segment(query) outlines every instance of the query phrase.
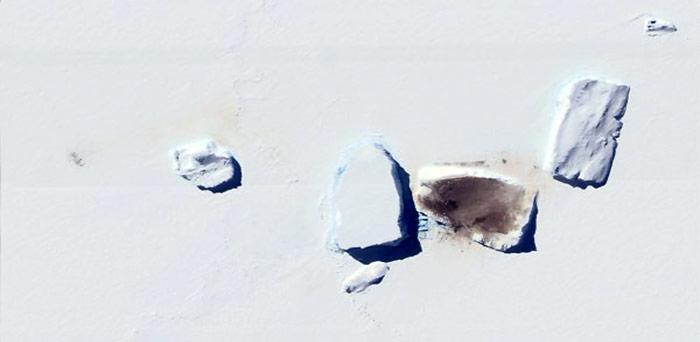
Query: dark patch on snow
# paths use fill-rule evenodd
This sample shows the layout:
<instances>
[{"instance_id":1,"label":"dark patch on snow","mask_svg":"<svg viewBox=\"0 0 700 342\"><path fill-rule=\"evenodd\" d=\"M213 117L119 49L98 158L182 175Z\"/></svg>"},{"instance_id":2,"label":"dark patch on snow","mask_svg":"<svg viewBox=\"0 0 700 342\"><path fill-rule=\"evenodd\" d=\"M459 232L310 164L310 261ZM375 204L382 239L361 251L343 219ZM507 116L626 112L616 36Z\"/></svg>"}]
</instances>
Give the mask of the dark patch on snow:
<instances>
[{"instance_id":1,"label":"dark patch on snow","mask_svg":"<svg viewBox=\"0 0 700 342\"><path fill-rule=\"evenodd\" d=\"M420 196L419 199L424 207L441 217L447 218L457 233L462 229L480 229L487 233L509 233L518 217L515 213L523 209L518 203L522 201L525 192L523 188L511 185L497 179L465 176L464 177L434 181L430 186L433 196Z\"/></svg>"},{"instance_id":2,"label":"dark patch on snow","mask_svg":"<svg viewBox=\"0 0 700 342\"><path fill-rule=\"evenodd\" d=\"M85 166L85 163L83 158L76 152L71 152L69 155L70 158L72 162L76 165L81 167Z\"/></svg>"}]
</instances>

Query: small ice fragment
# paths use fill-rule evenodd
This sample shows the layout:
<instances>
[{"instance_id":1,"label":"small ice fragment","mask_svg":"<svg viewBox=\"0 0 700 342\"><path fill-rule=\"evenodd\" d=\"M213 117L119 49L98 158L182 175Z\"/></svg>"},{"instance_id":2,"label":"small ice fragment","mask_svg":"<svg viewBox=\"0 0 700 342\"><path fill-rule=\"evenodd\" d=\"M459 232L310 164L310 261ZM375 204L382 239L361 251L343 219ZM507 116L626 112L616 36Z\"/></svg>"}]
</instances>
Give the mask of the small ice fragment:
<instances>
[{"instance_id":1,"label":"small ice fragment","mask_svg":"<svg viewBox=\"0 0 700 342\"><path fill-rule=\"evenodd\" d=\"M414 193L418 210L459 236L464 236L487 247L508 253L517 252L529 252L535 250L534 238L537 210L536 203L537 191L518 182L514 179L489 169L488 165L481 163L472 163L468 164L437 164L424 167L418 173L418 187Z\"/></svg>"},{"instance_id":2,"label":"small ice fragment","mask_svg":"<svg viewBox=\"0 0 700 342\"><path fill-rule=\"evenodd\" d=\"M675 25L669 21L657 18L652 17L645 20L644 28L647 35L652 36L658 36L678 31Z\"/></svg>"},{"instance_id":3,"label":"small ice fragment","mask_svg":"<svg viewBox=\"0 0 700 342\"><path fill-rule=\"evenodd\" d=\"M352 274L345 279L342 284L343 288L346 293L358 293L363 291L369 286L380 283L390 269L386 263L380 261L376 261L362 266Z\"/></svg>"},{"instance_id":4,"label":"small ice fragment","mask_svg":"<svg viewBox=\"0 0 700 342\"><path fill-rule=\"evenodd\" d=\"M173 159L173 168L175 172L183 178L190 181L202 190L208 190L214 192L222 192L240 186L240 182L241 176L240 167L231 152L217 145L214 141L208 140L202 140L181 146L172 150L171 155Z\"/></svg>"},{"instance_id":5,"label":"small ice fragment","mask_svg":"<svg viewBox=\"0 0 700 342\"><path fill-rule=\"evenodd\" d=\"M559 112L554 126L552 142L545 168L553 174L554 178L575 187L585 188L590 185L596 188L605 185L608 179L613 161L622 124L620 120L625 113L630 89L628 85L619 85L600 80L590 79L584 79L574 83L564 91L559 104Z\"/></svg>"}]
</instances>

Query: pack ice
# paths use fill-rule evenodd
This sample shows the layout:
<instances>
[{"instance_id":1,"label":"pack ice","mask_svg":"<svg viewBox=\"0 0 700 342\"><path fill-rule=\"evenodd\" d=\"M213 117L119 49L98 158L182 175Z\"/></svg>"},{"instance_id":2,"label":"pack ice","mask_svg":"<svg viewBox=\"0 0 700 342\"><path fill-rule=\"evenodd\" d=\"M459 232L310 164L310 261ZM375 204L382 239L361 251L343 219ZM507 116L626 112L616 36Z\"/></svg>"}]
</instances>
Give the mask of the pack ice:
<instances>
[{"instance_id":1,"label":"pack ice","mask_svg":"<svg viewBox=\"0 0 700 342\"><path fill-rule=\"evenodd\" d=\"M208 190L214 192L222 192L236 187L240 185L240 167L230 151L219 146L216 142L209 140L202 140L183 145L171 150L174 171L183 178L193 183L201 190Z\"/></svg>"},{"instance_id":2,"label":"pack ice","mask_svg":"<svg viewBox=\"0 0 700 342\"><path fill-rule=\"evenodd\" d=\"M655 18L646 18L644 25L644 29L648 36L658 36L678 31L675 25L669 21L663 19Z\"/></svg>"},{"instance_id":3,"label":"pack ice","mask_svg":"<svg viewBox=\"0 0 700 342\"><path fill-rule=\"evenodd\" d=\"M336 171L334 182L328 194L331 206L329 215L332 221L329 231L329 241L331 249L345 251L352 248L363 248L371 246L400 241L403 236L397 220L400 214L400 198L392 174L395 162L388 151L378 139L371 139L358 142L350 147L342 154L340 164Z\"/></svg>"},{"instance_id":4,"label":"pack ice","mask_svg":"<svg viewBox=\"0 0 700 342\"><path fill-rule=\"evenodd\" d=\"M418 186L415 192L417 209L433 220L445 226L456 235L464 236L487 247L504 252L529 252L535 250L534 238L537 210L536 202L537 190L520 183L516 179L496 172L481 163L461 163L457 164L436 164L423 167L418 173Z\"/></svg>"},{"instance_id":5,"label":"pack ice","mask_svg":"<svg viewBox=\"0 0 700 342\"><path fill-rule=\"evenodd\" d=\"M342 285L345 292L350 293L356 293L364 291L369 286L380 283L390 269L386 263L378 261L362 266L344 280Z\"/></svg>"},{"instance_id":6,"label":"pack ice","mask_svg":"<svg viewBox=\"0 0 700 342\"><path fill-rule=\"evenodd\" d=\"M572 84L563 92L559 105L559 111L553 130L553 136L548 158L545 168L552 172L554 178L575 187L585 188L590 185L596 188L605 185L608 179L613 161L622 124L620 120L625 113L630 89L628 85L619 85L596 79L583 79Z\"/></svg>"}]
</instances>

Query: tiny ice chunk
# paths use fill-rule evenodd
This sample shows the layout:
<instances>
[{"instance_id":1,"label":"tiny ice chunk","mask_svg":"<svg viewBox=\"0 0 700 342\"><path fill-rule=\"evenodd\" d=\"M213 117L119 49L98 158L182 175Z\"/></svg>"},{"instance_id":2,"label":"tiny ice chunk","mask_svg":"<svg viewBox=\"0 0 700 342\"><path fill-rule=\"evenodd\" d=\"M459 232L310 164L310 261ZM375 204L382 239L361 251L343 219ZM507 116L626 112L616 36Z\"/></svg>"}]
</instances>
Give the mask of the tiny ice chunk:
<instances>
[{"instance_id":1,"label":"tiny ice chunk","mask_svg":"<svg viewBox=\"0 0 700 342\"><path fill-rule=\"evenodd\" d=\"M644 28L646 33L650 36L656 36L674 32L678 31L675 25L669 21L657 18L649 18L645 20Z\"/></svg>"},{"instance_id":2,"label":"tiny ice chunk","mask_svg":"<svg viewBox=\"0 0 700 342\"><path fill-rule=\"evenodd\" d=\"M213 141L209 140L203 140L187 144L171 150L174 171L183 178L188 180L203 190L209 190L215 192L221 192L240 185L240 183L236 184L236 179L240 177L240 171L234 158L231 152L221 147Z\"/></svg>"},{"instance_id":3,"label":"tiny ice chunk","mask_svg":"<svg viewBox=\"0 0 700 342\"><path fill-rule=\"evenodd\" d=\"M364 291L369 286L380 283L390 269L386 263L380 261L376 261L361 267L343 281L343 288L346 293L356 293Z\"/></svg>"},{"instance_id":4,"label":"tiny ice chunk","mask_svg":"<svg viewBox=\"0 0 700 342\"><path fill-rule=\"evenodd\" d=\"M559 104L559 112L554 127L552 142L545 168L552 172L554 178L575 187L585 188L590 185L596 188L605 185L608 179L613 161L622 124L620 120L626 112L630 87L626 85L619 85L600 80L590 79L584 79L574 83L564 91Z\"/></svg>"}]
</instances>

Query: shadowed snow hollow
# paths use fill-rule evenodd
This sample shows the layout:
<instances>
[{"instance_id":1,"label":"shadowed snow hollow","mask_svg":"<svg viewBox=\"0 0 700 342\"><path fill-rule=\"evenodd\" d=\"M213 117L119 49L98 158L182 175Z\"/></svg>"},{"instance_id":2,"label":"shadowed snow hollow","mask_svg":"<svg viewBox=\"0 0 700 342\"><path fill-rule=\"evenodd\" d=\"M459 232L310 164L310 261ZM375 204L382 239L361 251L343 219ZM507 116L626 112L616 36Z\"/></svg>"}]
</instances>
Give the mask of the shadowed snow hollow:
<instances>
[{"instance_id":1,"label":"shadowed snow hollow","mask_svg":"<svg viewBox=\"0 0 700 342\"><path fill-rule=\"evenodd\" d=\"M351 275L344 280L342 285L345 292L350 293L356 293L364 291L368 287L375 284L379 284L383 279L390 269L386 263L378 261L362 266Z\"/></svg>"},{"instance_id":2,"label":"shadowed snow hollow","mask_svg":"<svg viewBox=\"0 0 700 342\"><path fill-rule=\"evenodd\" d=\"M497 173L478 163L468 164L438 164L425 167L420 170L418 176L419 185L416 191L416 203L418 210L437 222L446 226L458 236L464 236L487 247L506 252L527 252L535 250L534 238L537 210L536 203L537 191L507 176Z\"/></svg>"},{"instance_id":3,"label":"shadowed snow hollow","mask_svg":"<svg viewBox=\"0 0 700 342\"><path fill-rule=\"evenodd\" d=\"M575 187L585 188L590 185L595 188L605 185L609 176L613 161L622 124L620 120L625 113L630 89L628 85L619 85L600 80L584 79L574 83L564 91L560 100L558 117L555 123L552 144L545 167L553 174L554 178Z\"/></svg>"},{"instance_id":4,"label":"shadowed snow hollow","mask_svg":"<svg viewBox=\"0 0 700 342\"><path fill-rule=\"evenodd\" d=\"M210 140L203 140L184 145L174 149L171 152L174 171L183 178L195 184L199 189L214 192L223 192L240 186L241 182L241 171L240 166L234 158L231 152L219 146L214 142Z\"/></svg>"}]
</instances>

